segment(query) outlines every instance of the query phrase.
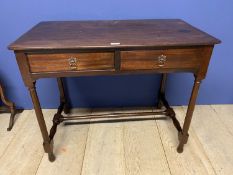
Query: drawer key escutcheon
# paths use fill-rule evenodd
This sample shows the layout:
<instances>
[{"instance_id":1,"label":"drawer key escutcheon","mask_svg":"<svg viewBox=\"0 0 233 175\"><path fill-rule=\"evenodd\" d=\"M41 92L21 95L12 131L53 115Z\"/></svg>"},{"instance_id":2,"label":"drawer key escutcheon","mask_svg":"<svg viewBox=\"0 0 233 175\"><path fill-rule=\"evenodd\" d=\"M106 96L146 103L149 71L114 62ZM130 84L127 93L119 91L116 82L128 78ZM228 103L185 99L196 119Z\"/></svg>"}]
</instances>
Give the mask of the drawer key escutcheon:
<instances>
[{"instance_id":1,"label":"drawer key escutcheon","mask_svg":"<svg viewBox=\"0 0 233 175\"><path fill-rule=\"evenodd\" d=\"M69 65L72 71L73 70L77 70L77 58L73 57L72 57L68 59Z\"/></svg>"},{"instance_id":2,"label":"drawer key escutcheon","mask_svg":"<svg viewBox=\"0 0 233 175\"><path fill-rule=\"evenodd\" d=\"M165 55L161 55L159 56L158 57L158 65L159 67L163 67L166 61L166 57L167 58Z\"/></svg>"}]
</instances>

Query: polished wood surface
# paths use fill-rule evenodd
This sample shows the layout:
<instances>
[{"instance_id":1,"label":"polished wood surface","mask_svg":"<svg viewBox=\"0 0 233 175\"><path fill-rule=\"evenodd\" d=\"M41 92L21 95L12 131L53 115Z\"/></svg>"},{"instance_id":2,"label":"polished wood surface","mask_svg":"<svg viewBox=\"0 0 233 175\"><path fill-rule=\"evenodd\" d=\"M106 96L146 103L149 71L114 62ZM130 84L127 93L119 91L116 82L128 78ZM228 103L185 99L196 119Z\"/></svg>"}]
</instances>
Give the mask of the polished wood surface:
<instances>
[{"instance_id":1,"label":"polished wood surface","mask_svg":"<svg viewBox=\"0 0 233 175\"><path fill-rule=\"evenodd\" d=\"M114 52L107 52L103 53L77 53L55 54L29 54L28 56L28 60L31 72L47 72L66 71L83 71L88 70L86 71L94 70L98 71L99 70L113 70L114 68ZM71 64L72 58L76 63Z\"/></svg>"},{"instance_id":2,"label":"polished wood surface","mask_svg":"<svg viewBox=\"0 0 233 175\"><path fill-rule=\"evenodd\" d=\"M68 113L67 100L65 97L63 84L61 78L75 76L110 75L130 74L139 73L163 73L159 94L159 99L158 108L165 107L159 112L147 113L147 115L162 114L172 119L174 125L178 132L179 144L177 150L180 154L188 140L190 126L200 83L206 76L212 52L215 44L221 43L219 40L195 28L183 21L174 19L172 20L134 20L112 21L81 21L59 22L44 22L40 23L8 47L14 50L19 67L25 84L28 88L32 98L38 122L44 142L43 144L45 152L48 153L50 161L54 161L55 157L53 153L53 139L57 131L57 127L61 122L69 120L88 118L87 116L78 116L68 117L63 115L62 112ZM166 99L165 86L167 73L176 73L179 72L188 72L193 74L195 78L192 92L183 127L182 128L173 109L169 105ZM45 77L58 78L58 84L60 95L60 105L53 119L53 124L49 132L48 132L37 94L35 84L37 80ZM100 115L99 118L103 118L107 116L114 116L112 115ZM137 114L138 116L146 114L141 112ZM120 116L119 112L113 117ZM129 113L122 116L128 115L137 115Z\"/></svg>"},{"instance_id":3,"label":"polished wood surface","mask_svg":"<svg viewBox=\"0 0 233 175\"><path fill-rule=\"evenodd\" d=\"M67 21L41 22L9 46L10 49L17 50L52 49L73 49L118 48L152 47L171 46L182 46L205 45L211 45L219 43L220 41L206 33L205 33L181 20L177 19L166 19L156 20L153 19L149 20L124 20L102 21Z\"/></svg>"},{"instance_id":4,"label":"polished wood surface","mask_svg":"<svg viewBox=\"0 0 233 175\"><path fill-rule=\"evenodd\" d=\"M121 54L121 70L129 70L148 69L152 70L155 69L164 69L162 68L171 69L180 69L184 68L196 70L200 67L202 57L201 56L202 48L186 48L184 49L174 49L154 50L150 50L122 51ZM163 55L166 57L163 63L160 60L160 56L162 56Z\"/></svg>"}]
</instances>

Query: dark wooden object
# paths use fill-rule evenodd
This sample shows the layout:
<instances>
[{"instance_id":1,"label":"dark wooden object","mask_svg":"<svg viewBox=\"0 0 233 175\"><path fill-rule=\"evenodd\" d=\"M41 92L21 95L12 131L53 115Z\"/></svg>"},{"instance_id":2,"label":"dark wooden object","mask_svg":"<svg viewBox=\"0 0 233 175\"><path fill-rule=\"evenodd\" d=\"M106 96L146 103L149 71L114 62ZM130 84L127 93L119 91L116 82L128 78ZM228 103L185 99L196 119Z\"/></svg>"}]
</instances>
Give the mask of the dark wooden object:
<instances>
[{"instance_id":1,"label":"dark wooden object","mask_svg":"<svg viewBox=\"0 0 233 175\"><path fill-rule=\"evenodd\" d=\"M54 162L55 158L53 151L53 139L59 123L69 120L81 120L91 118L102 118L109 117L114 118L147 115L153 115L162 114L171 118L178 132L179 144L177 151L182 153L184 144L188 142L188 133L194 109L200 83L205 78L214 45L220 43L219 40L197 29L181 20L175 19L169 20L136 20L92 21L48 22L41 22L9 46L9 49L14 50L19 67L25 84L29 89L44 142L44 151L49 154L49 160ZM61 77L101 75L133 74L135 73L162 73L161 85L159 93L158 110L153 112L108 114L91 116L78 116L66 117L61 112L69 113L68 103L65 97L64 89ZM193 74L195 78L193 89L183 127L181 127L179 122L176 118L174 110L169 105L165 96L165 84L167 74L173 72L189 72ZM60 96L60 105L53 119L53 126L48 133L40 105L35 86L36 80L45 77L57 77ZM165 110L161 107L165 106Z\"/></svg>"},{"instance_id":2,"label":"dark wooden object","mask_svg":"<svg viewBox=\"0 0 233 175\"><path fill-rule=\"evenodd\" d=\"M15 115L16 115L16 111L14 103L10 102L12 101L7 100L7 99L4 94L3 88L0 83L0 94L1 100L3 103L7 108L1 107L0 109L0 113L11 113L9 124L9 128L8 126L7 131L9 131L13 128Z\"/></svg>"}]
</instances>

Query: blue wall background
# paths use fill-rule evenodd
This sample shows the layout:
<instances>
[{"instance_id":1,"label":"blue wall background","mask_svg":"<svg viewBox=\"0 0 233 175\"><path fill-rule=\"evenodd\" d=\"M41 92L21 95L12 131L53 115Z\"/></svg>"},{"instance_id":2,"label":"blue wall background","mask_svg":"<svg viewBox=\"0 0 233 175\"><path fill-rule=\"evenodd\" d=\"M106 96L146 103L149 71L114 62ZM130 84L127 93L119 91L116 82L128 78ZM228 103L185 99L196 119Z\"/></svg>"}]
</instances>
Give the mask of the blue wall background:
<instances>
[{"instance_id":1,"label":"blue wall background","mask_svg":"<svg viewBox=\"0 0 233 175\"><path fill-rule=\"evenodd\" d=\"M167 18L180 18L209 33L222 40L222 45L216 45L212 58L207 77L203 82L199 93L198 104L222 104L233 103L233 50L232 46L233 36L233 1L229 0L222 1L216 0L194 0L190 1L184 0L179 0L175 1L169 0L126 0L119 0L115 1L103 0L94 1L92 0L49 0L22 0L18 1L6 0L0 0L0 79L6 89L8 97L16 103L18 107L31 108L32 106L27 90L24 86L13 53L7 49L7 45L40 21L57 20L126 19ZM73 106L85 107L118 106L124 105L129 106L133 105L142 106L155 104L158 87L158 75L134 75L132 76L92 77L81 77L73 79L67 79L66 83L69 91ZM178 105L187 104L193 81L193 76L190 74L173 74L169 76L167 86L167 96L173 105ZM38 81L37 86L41 102L44 108L55 108L58 104L58 91L55 79L45 79Z\"/></svg>"}]
</instances>

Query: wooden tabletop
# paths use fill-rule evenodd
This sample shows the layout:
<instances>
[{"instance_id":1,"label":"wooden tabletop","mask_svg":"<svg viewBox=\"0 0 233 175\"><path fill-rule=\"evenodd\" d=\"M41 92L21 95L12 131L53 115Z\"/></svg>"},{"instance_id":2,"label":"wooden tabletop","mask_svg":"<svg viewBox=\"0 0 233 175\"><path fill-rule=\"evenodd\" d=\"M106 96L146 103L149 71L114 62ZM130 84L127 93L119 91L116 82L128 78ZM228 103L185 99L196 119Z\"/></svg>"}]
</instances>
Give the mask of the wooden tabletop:
<instances>
[{"instance_id":1,"label":"wooden tabletop","mask_svg":"<svg viewBox=\"0 0 233 175\"><path fill-rule=\"evenodd\" d=\"M220 43L220 40L219 40L204 32L203 32L181 20L177 19L165 19L157 20L152 19L150 20L122 20L100 21L61 21L41 22L34 27L9 46L9 49L14 50L23 50L46 49L76 49L91 48L95 49L100 48L122 48L145 47L178 46L211 45Z\"/></svg>"}]
</instances>

